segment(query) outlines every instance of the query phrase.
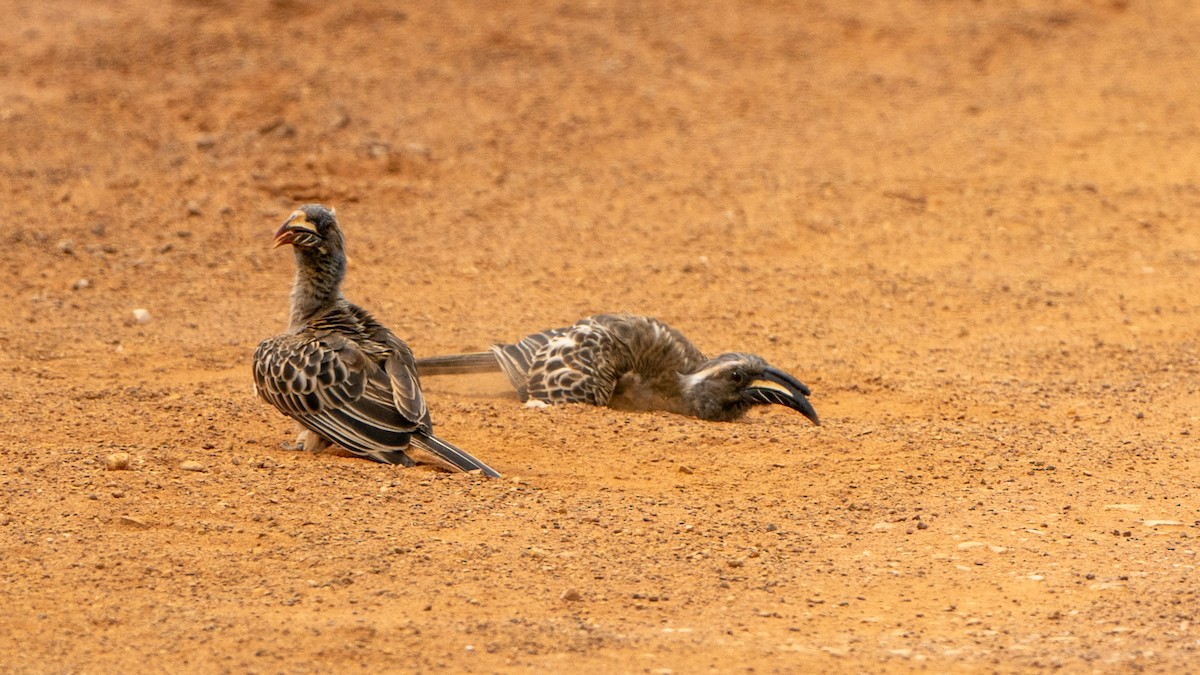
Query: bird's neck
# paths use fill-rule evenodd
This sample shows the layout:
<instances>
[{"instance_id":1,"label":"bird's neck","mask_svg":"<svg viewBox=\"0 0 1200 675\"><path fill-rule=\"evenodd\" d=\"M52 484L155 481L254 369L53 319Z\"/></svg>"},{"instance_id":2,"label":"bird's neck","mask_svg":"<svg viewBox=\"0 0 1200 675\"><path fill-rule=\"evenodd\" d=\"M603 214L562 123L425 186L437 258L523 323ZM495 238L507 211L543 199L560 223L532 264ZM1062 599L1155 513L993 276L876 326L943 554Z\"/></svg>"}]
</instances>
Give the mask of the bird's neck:
<instances>
[{"instance_id":1,"label":"bird's neck","mask_svg":"<svg viewBox=\"0 0 1200 675\"><path fill-rule=\"evenodd\" d=\"M291 305L289 323L291 329L302 327L326 312L342 300L341 285L345 272L345 259L304 249L296 249L297 271L291 295Z\"/></svg>"},{"instance_id":2,"label":"bird's neck","mask_svg":"<svg viewBox=\"0 0 1200 675\"><path fill-rule=\"evenodd\" d=\"M663 323L654 319L638 317L632 320L640 325L624 334L626 348L618 368L622 372L634 372L654 388L660 395L677 398L681 395L679 374L694 372L705 360L703 354L688 341L682 334Z\"/></svg>"},{"instance_id":3,"label":"bird's neck","mask_svg":"<svg viewBox=\"0 0 1200 675\"><path fill-rule=\"evenodd\" d=\"M692 379L694 375L679 375L680 395L686 414L702 419L712 421L731 421L739 418L748 410L748 406L732 405L708 393Z\"/></svg>"}]
</instances>

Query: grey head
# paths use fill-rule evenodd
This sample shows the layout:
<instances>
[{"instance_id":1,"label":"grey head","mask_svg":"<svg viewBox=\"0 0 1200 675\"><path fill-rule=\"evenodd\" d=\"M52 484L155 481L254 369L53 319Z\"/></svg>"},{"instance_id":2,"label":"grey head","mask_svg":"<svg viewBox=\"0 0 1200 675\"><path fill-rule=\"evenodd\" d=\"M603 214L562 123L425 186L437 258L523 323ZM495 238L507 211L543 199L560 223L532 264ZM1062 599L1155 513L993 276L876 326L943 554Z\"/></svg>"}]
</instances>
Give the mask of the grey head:
<instances>
[{"instance_id":1,"label":"grey head","mask_svg":"<svg viewBox=\"0 0 1200 675\"><path fill-rule=\"evenodd\" d=\"M344 239L334 211L320 204L306 204L295 210L275 233L274 246L291 245L301 254L317 257L344 258Z\"/></svg>"},{"instance_id":2,"label":"grey head","mask_svg":"<svg viewBox=\"0 0 1200 675\"><path fill-rule=\"evenodd\" d=\"M759 356L745 353L725 353L705 362L693 373L680 375L681 392L685 403L693 414L703 419L717 421L730 421L738 419L755 405L780 404L799 412L815 424L820 425L818 416L807 398L811 393L809 388L791 375L772 366Z\"/></svg>"}]
</instances>

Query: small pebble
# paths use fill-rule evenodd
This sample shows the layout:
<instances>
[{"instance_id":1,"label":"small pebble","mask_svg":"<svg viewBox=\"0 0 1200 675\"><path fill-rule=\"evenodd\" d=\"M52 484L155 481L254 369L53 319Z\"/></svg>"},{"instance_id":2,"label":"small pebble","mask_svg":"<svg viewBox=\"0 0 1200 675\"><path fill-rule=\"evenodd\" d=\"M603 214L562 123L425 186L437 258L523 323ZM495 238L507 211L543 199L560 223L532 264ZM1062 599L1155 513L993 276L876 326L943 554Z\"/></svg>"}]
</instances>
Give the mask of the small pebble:
<instances>
[{"instance_id":1,"label":"small pebble","mask_svg":"<svg viewBox=\"0 0 1200 675\"><path fill-rule=\"evenodd\" d=\"M129 454L124 452L116 452L108 455L105 459L105 468L109 471L115 471L128 470L130 465L131 458Z\"/></svg>"},{"instance_id":2,"label":"small pebble","mask_svg":"<svg viewBox=\"0 0 1200 675\"><path fill-rule=\"evenodd\" d=\"M89 288L91 285L90 279L82 278L75 281L72 286L72 290L81 290Z\"/></svg>"},{"instance_id":3,"label":"small pebble","mask_svg":"<svg viewBox=\"0 0 1200 675\"><path fill-rule=\"evenodd\" d=\"M580 601L582 598L581 594L575 589L571 588L566 590L560 595L560 599L566 601Z\"/></svg>"},{"instance_id":4,"label":"small pebble","mask_svg":"<svg viewBox=\"0 0 1200 675\"><path fill-rule=\"evenodd\" d=\"M184 471L199 472L207 471L205 465L199 462L192 460L185 460L179 464L179 469Z\"/></svg>"},{"instance_id":5,"label":"small pebble","mask_svg":"<svg viewBox=\"0 0 1200 675\"><path fill-rule=\"evenodd\" d=\"M929 528L927 527L929 527L927 523L923 521L919 521L917 525L918 530L924 530Z\"/></svg>"},{"instance_id":6,"label":"small pebble","mask_svg":"<svg viewBox=\"0 0 1200 675\"><path fill-rule=\"evenodd\" d=\"M147 309L141 308L132 309L132 315L135 322L143 325L149 323L151 319L151 314Z\"/></svg>"},{"instance_id":7,"label":"small pebble","mask_svg":"<svg viewBox=\"0 0 1200 675\"><path fill-rule=\"evenodd\" d=\"M685 474L689 474L689 475L694 473L694 469L686 465L681 465L677 468L679 472Z\"/></svg>"},{"instance_id":8,"label":"small pebble","mask_svg":"<svg viewBox=\"0 0 1200 675\"><path fill-rule=\"evenodd\" d=\"M197 216L202 215L202 210L198 202L194 200L189 200L186 205L186 209L189 216Z\"/></svg>"}]
</instances>

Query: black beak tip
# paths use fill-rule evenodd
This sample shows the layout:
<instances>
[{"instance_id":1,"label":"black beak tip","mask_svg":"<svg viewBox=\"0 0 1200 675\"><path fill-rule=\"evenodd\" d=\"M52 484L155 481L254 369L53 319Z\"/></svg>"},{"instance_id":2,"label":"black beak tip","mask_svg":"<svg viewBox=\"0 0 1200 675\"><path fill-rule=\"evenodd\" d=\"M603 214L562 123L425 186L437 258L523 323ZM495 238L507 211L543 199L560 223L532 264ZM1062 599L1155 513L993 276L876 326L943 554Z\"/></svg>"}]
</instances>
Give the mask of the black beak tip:
<instances>
[{"instance_id":1,"label":"black beak tip","mask_svg":"<svg viewBox=\"0 0 1200 675\"><path fill-rule=\"evenodd\" d=\"M817 426L821 426L821 418L817 416L817 412L810 402L802 396L797 396L796 401L796 410L805 417L809 419L811 423Z\"/></svg>"},{"instance_id":2,"label":"black beak tip","mask_svg":"<svg viewBox=\"0 0 1200 675\"><path fill-rule=\"evenodd\" d=\"M812 405L804 395L794 391L790 394L784 394L776 390L751 390L750 401L756 404L778 404L783 405L800 413L817 426L822 426L819 417Z\"/></svg>"},{"instance_id":3,"label":"black beak tip","mask_svg":"<svg viewBox=\"0 0 1200 675\"><path fill-rule=\"evenodd\" d=\"M785 372L769 366L766 371L766 379L783 386L786 392L775 387L767 389L752 389L752 400L761 403L775 403L784 405L799 412L816 426L822 425L814 408L807 397L811 395L811 389L802 382Z\"/></svg>"}]
</instances>

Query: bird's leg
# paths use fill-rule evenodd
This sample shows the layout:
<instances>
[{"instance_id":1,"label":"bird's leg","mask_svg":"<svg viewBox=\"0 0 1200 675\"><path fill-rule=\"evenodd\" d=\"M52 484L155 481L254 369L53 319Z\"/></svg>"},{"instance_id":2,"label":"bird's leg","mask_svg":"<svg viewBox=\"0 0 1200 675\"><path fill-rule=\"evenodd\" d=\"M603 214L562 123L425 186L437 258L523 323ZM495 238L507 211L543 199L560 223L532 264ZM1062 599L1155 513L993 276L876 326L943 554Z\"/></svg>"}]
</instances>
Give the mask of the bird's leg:
<instances>
[{"instance_id":1,"label":"bird's leg","mask_svg":"<svg viewBox=\"0 0 1200 675\"><path fill-rule=\"evenodd\" d=\"M294 442L290 443L285 441L280 443L280 447L286 450L294 450L292 451L305 450L311 452L319 452L328 446L330 443L320 436L298 425L298 433Z\"/></svg>"},{"instance_id":2,"label":"bird's leg","mask_svg":"<svg viewBox=\"0 0 1200 675\"><path fill-rule=\"evenodd\" d=\"M281 441L279 445L282 449L294 451L302 450L304 447L304 442L306 431L301 431L297 436L295 441L291 442L285 441Z\"/></svg>"},{"instance_id":3,"label":"bird's leg","mask_svg":"<svg viewBox=\"0 0 1200 675\"><path fill-rule=\"evenodd\" d=\"M332 444L320 435L308 430L303 430L299 435L296 442L302 444L303 449L310 452L315 453L321 452Z\"/></svg>"}]
</instances>

